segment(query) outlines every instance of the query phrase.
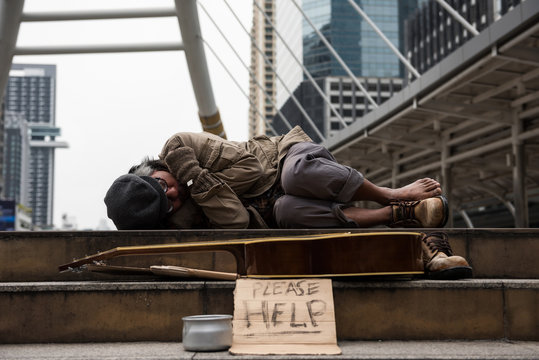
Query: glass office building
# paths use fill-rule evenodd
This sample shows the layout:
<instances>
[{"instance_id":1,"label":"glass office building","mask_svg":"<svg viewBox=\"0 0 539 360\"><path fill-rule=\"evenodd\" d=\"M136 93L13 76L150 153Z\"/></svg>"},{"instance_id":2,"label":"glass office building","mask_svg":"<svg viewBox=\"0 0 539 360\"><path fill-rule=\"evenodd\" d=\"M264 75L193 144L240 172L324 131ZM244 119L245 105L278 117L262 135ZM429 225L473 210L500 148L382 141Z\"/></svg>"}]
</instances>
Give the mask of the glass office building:
<instances>
[{"instance_id":1,"label":"glass office building","mask_svg":"<svg viewBox=\"0 0 539 360\"><path fill-rule=\"evenodd\" d=\"M403 77L403 69L397 57L373 29L346 0L303 0L303 10L315 26L326 38L354 74L359 77ZM393 44L402 51L404 38L402 32L404 21L417 7L418 0L354 0ZM313 77L336 76L347 76L347 73L324 44L308 22L303 20L303 56L305 65Z\"/></svg>"},{"instance_id":2,"label":"glass office building","mask_svg":"<svg viewBox=\"0 0 539 360\"><path fill-rule=\"evenodd\" d=\"M256 41L266 50L278 73L322 134L328 136L342 128L342 121L351 124L374 108L365 95L352 81L350 77L298 9L288 1L264 0L263 7L278 31L279 37L254 7L253 27ZM304 13L329 42L376 103L381 104L403 87L404 68L395 54L369 24L364 20L347 0L303 0L298 3ZM316 142L321 140L289 94L268 68L263 68L261 57L252 56L252 69L280 110L278 114L271 102L261 96L252 96L251 104L259 104L261 116L256 116L255 106L251 105L250 124L258 124L261 117L279 133L287 132L288 124L301 125ZM393 44L402 51L404 47L404 23L406 18L417 9L422 0L354 0ZM301 66L296 63L294 57L299 59L313 78L315 78L325 97L330 99L331 106L329 106L303 73ZM263 127L251 126L252 135L263 133ZM294 56L280 42L282 36L294 52ZM251 94L261 93L255 86L251 86ZM337 109L340 119L330 107Z\"/></svg>"},{"instance_id":3,"label":"glass office building","mask_svg":"<svg viewBox=\"0 0 539 360\"><path fill-rule=\"evenodd\" d=\"M441 61L474 36L463 26L457 21L434 0L425 1L415 13L408 18L405 24L405 54L415 69L422 74ZM460 15L479 32L483 30L520 3L520 0L502 0L498 1L482 0L447 0L449 5L459 10Z\"/></svg>"},{"instance_id":4,"label":"glass office building","mask_svg":"<svg viewBox=\"0 0 539 360\"><path fill-rule=\"evenodd\" d=\"M381 104L403 88L404 69L398 58L375 30L360 15L347 0L303 0L302 9L310 21L302 19L303 63L331 103L330 107L307 78L295 89L295 95L324 137L330 136L343 128L343 120L348 126L372 110L373 106L325 44L310 23L324 36L376 104ZM418 0L354 0L359 6L394 45L402 52L404 45L404 21L418 6ZM314 141L321 141L312 126L308 124L294 103L289 100L281 108L281 112L292 125L300 124ZM287 129L285 123L278 113L273 120L274 125L281 133Z\"/></svg>"}]
</instances>

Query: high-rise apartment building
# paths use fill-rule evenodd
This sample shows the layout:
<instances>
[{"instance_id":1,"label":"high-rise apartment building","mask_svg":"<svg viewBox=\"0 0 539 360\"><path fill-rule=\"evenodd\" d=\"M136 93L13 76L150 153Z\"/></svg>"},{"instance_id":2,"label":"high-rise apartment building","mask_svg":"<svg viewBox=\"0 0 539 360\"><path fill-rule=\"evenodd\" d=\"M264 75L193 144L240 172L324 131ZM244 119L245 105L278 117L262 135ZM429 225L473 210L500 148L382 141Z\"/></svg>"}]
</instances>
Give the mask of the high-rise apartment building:
<instances>
[{"instance_id":1,"label":"high-rise apartment building","mask_svg":"<svg viewBox=\"0 0 539 360\"><path fill-rule=\"evenodd\" d=\"M293 3L288 0L253 0L253 23L251 33L257 44L251 44L251 73L255 76L250 79L249 135L253 136L261 134L272 134L266 124L272 125L273 119L278 109L286 102L290 95L302 80L302 73L301 66L302 58L301 15ZM278 30L274 31L273 25ZM264 15L260 10L264 11Z\"/></svg>"},{"instance_id":2,"label":"high-rise apartment building","mask_svg":"<svg viewBox=\"0 0 539 360\"><path fill-rule=\"evenodd\" d=\"M260 54L258 49L264 49L265 53L269 60L273 61L275 42L271 25L267 23L263 15L255 5L261 6L272 21L274 18L274 0L269 0L259 1L253 0L253 19L251 35L254 40L251 44L250 72L249 89L250 104L249 111L249 137L265 133L266 131L266 121L271 121L274 114L274 108L271 103L275 101L273 89L274 81L274 75L270 66L266 64L264 58Z\"/></svg>"},{"instance_id":3,"label":"high-rise apartment building","mask_svg":"<svg viewBox=\"0 0 539 360\"><path fill-rule=\"evenodd\" d=\"M60 129L55 126L55 109L56 65L37 65L13 64L11 69L4 100L5 112L11 111L19 114L26 120L29 131L30 157L28 174L27 179L21 178L21 186L25 187L23 191L28 200L26 206L32 209L32 219L34 224L44 228L52 227L53 210L55 149L68 147L65 142L57 141L56 137L60 135ZM16 161L9 163L13 159L5 157L5 166L15 166ZM9 172L5 168L4 173Z\"/></svg>"},{"instance_id":4,"label":"high-rise apartment building","mask_svg":"<svg viewBox=\"0 0 539 360\"><path fill-rule=\"evenodd\" d=\"M30 140L28 124L22 113L10 111L6 111L4 115L4 145L3 149L4 155L4 164L3 175L5 183L2 195L4 199L14 200L18 204L29 207L29 196L28 185L30 165Z\"/></svg>"},{"instance_id":5,"label":"high-rise apartment building","mask_svg":"<svg viewBox=\"0 0 539 360\"><path fill-rule=\"evenodd\" d=\"M0 98L0 199L1 197L2 199L5 186L4 169L4 133L5 129L4 128L4 109L3 100L2 102Z\"/></svg>"}]
</instances>

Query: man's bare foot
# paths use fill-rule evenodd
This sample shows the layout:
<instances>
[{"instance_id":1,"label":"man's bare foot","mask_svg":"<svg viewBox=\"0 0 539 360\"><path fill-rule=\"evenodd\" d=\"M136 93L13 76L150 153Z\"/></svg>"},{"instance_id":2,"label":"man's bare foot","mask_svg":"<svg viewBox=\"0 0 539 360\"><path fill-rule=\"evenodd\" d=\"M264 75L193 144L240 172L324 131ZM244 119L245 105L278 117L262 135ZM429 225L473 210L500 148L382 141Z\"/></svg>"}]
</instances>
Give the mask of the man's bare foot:
<instances>
[{"instance_id":1,"label":"man's bare foot","mask_svg":"<svg viewBox=\"0 0 539 360\"><path fill-rule=\"evenodd\" d=\"M403 187L396 189L390 189L391 193L392 199L399 200L421 200L437 196L442 194L441 186L436 180L429 178L423 178L416 181Z\"/></svg>"}]
</instances>

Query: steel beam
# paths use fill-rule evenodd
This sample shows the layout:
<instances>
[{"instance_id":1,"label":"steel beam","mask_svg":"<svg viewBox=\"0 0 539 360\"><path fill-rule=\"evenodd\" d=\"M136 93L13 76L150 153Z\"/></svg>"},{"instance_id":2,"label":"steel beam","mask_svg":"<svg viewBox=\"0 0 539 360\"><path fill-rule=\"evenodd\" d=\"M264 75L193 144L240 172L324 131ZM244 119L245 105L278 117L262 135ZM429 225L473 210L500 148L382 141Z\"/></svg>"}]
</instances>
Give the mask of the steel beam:
<instances>
[{"instance_id":1,"label":"steel beam","mask_svg":"<svg viewBox=\"0 0 539 360\"><path fill-rule=\"evenodd\" d=\"M486 135L496 131L500 129L503 125L496 124L492 124L477 129L473 131L469 131L460 137L454 138L448 141L448 145L451 146L457 145L461 143L469 140L473 140L480 139Z\"/></svg>"},{"instance_id":2,"label":"steel beam","mask_svg":"<svg viewBox=\"0 0 539 360\"><path fill-rule=\"evenodd\" d=\"M474 228L473 224L466 211L462 209L459 212L459 213L465 222L468 229L469 228Z\"/></svg>"},{"instance_id":3,"label":"steel beam","mask_svg":"<svg viewBox=\"0 0 539 360\"><path fill-rule=\"evenodd\" d=\"M525 111L523 111L518 115L519 119L523 119L534 116L535 115L539 113L539 106L535 106L535 107L529 109Z\"/></svg>"},{"instance_id":4,"label":"steel beam","mask_svg":"<svg viewBox=\"0 0 539 360\"><path fill-rule=\"evenodd\" d=\"M482 93L476 96L472 99L472 104L480 102L497 95L516 86L520 83L535 79L535 78L539 77L539 68L535 68L535 69L528 72L522 75L492 89Z\"/></svg>"},{"instance_id":5,"label":"steel beam","mask_svg":"<svg viewBox=\"0 0 539 360\"><path fill-rule=\"evenodd\" d=\"M14 55L46 55L69 54L109 53L138 52L169 51L173 51L184 50L184 45L180 42L172 42L170 43L160 43L122 44L85 45L77 46L44 46L22 47L17 47L14 52Z\"/></svg>"},{"instance_id":6,"label":"steel beam","mask_svg":"<svg viewBox=\"0 0 539 360\"><path fill-rule=\"evenodd\" d=\"M430 149L429 149L421 151L417 152L416 151L413 155L406 157L400 158L397 162L398 165L403 165L407 163L411 162L417 159L420 159L431 154L434 151Z\"/></svg>"},{"instance_id":7,"label":"steel beam","mask_svg":"<svg viewBox=\"0 0 539 360\"><path fill-rule=\"evenodd\" d=\"M199 110L199 115L203 130L220 136L226 139L226 134L215 101L207 65L200 27L196 0L175 0L176 12L178 19L188 67L195 96Z\"/></svg>"},{"instance_id":8,"label":"steel beam","mask_svg":"<svg viewBox=\"0 0 539 360\"><path fill-rule=\"evenodd\" d=\"M513 169L513 189L515 212L515 227L520 228L529 227L528 210L526 192L525 173L524 146L523 142L519 138L520 133L521 135L523 129L522 122L519 118L517 113L515 110L514 119L514 124L512 128L512 148L514 160Z\"/></svg>"},{"instance_id":9,"label":"steel beam","mask_svg":"<svg viewBox=\"0 0 539 360\"><path fill-rule=\"evenodd\" d=\"M460 118L477 121L496 124L505 124L509 125L510 123L502 119L494 119L489 117L463 114L459 113L455 111L450 111L443 109L438 109L430 107L423 106L419 107L418 105L417 110L431 113L449 116Z\"/></svg>"},{"instance_id":10,"label":"steel beam","mask_svg":"<svg viewBox=\"0 0 539 360\"><path fill-rule=\"evenodd\" d=\"M24 0L0 0L0 106L2 101L3 95L6 88L13 57L18 35L23 10Z\"/></svg>"},{"instance_id":11,"label":"steel beam","mask_svg":"<svg viewBox=\"0 0 539 360\"><path fill-rule=\"evenodd\" d=\"M424 97L417 98L417 104L418 106L422 105L432 99L445 92L449 90L452 91L457 88L464 83L467 76L472 76L477 75L478 71L481 71L484 65L488 63L495 55L490 54L485 56L471 65L467 68L448 79L442 84L431 91L427 92Z\"/></svg>"},{"instance_id":12,"label":"steel beam","mask_svg":"<svg viewBox=\"0 0 539 360\"><path fill-rule=\"evenodd\" d=\"M414 106L410 105L398 113L374 128L372 130L364 129L363 133L358 136L354 139L336 149L332 149L331 151L334 155L348 148L361 141L370 138L369 134L373 134L381 130L393 122L410 113L414 110Z\"/></svg>"},{"instance_id":13,"label":"steel beam","mask_svg":"<svg viewBox=\"0 0 539 360\"><path fill-rule=\"evenodd\" d=\"M505 199L503 195L490 188L484 184L479 184L469 183L466 185L472 187L475 189L479 192L485 192L493 196L506 206L506 207L511 214L514 220L515 216L515 207L506 199Z\"/></svg>"},{"instance_id":14,"label":"steel beam","mask_svg":"<svg viewBox=\"0 0 539 360\"><path fill-rule=\"evenodd\" d=\"M474 35L474 36L479 34L479 32L459 14L459 13L443 0L436 0L445 10L449 12L451 16L452 16L459 22L469 31Z\"/></svg>"},{"instance_id":15,"label":"steel beam","mask_svg":"<svg viewBox=\"0 0 539 360\"><path fill-rule=\"evenodd\" d=\"M448 163L447 159L449 158L451 151L451 147L448 143L448 137L444 136L441 139L442 148L440 160L441 170L442 184L442 188L448 201L449 205L449 213L447 226L452 228L454 226L453 209L454 208L453 201L453 180L451 164Z\"/></svg>"},{"instance_id":16,"label":"steel beam","mask_svg":"<svg viewBox=\"0 0 539 360\"><path fill-rule=\"evenodd\" d=\"M481 155L490 151L496 150L502 147L511 145L513 140L510 138L505 138L462 153L450 156L447 160L448 163L454 163L466 160L467 159ZM441 166L441 161L436 161L431 163L406 172L399 175L398 178L405 178L433 170ZM539 136L539 128L522 133L516 137L520 141L533 137Z\"/></svg>"},{"instance_id":17,"label":"steel beam","mask_svg":"<svg viewBox=\"0 0 539 360\"><path fill-rule=\"evenodd\" d=\"M435 145L429 145L418 141L416 142L410 141L400 140L393 138L386 138L379 136L374 136L372 135L368 138L385 143L389 143L394 144L411 147L412 148L424 149L428 149L432 151L440 151L439 147Z\"/></svg>"},{"instance_id":18,"label":"steel beam","mask_svg":"<svg viewBox=\"0 0 539 360\"><path fill-rule=\"evenodd\" d=\"M511 107L517 107L529 102L535 101L535 100L539 99L539 90L521 97L517 99L512 101L510 104Z\"/></svg>"},{"instance_id":19,"label":"steel beam","mask_svg":"<svg viewBox=\"0 0 539 360\"><path fill-rule=\"evenodd\" d=\"M106 10L102 11L98 10L70 11L70 12L38 12L22 13L22 21L27 22L65 21L82 20L124 19L158 17L169 17L176 16L175 8L150 8L148 9L128 9Z\"/></svg>"}]
</instances>

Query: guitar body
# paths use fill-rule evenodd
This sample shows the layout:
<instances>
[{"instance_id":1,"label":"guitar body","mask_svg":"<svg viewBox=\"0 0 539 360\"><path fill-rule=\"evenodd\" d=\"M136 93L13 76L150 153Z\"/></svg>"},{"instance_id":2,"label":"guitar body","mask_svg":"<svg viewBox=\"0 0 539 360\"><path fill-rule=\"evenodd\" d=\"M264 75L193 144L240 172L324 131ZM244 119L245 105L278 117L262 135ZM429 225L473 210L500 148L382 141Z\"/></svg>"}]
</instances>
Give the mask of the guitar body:
<instances>
[{"instance_id":1,"label":"guitar body","mask_svg":"<svg viewBox=\"0 0 539 360\"><path fill-rule=\"evenodd\" d=\"M266 240L254 240L245 244L246 276L251 277L307 277L312 276L323 277L346 276L389 275L423 274L423 267L421 245L421 233L372 233L350 234L342 233L308 237L299 239L289 238Z\"/></svg>"},{"instance_id":2,"label":"guitar body","mask_svg":"<svg viewBox=\"0 0 539 360\"><path fill-rule=\"evenodd\" d=\"M236 258L237 273L241 276L260 278L301 277L326 277L388 275L411 275L424 273L422 258L421 241L422 234L415 232L377 232L373 233L338 233L317 235L203 242L123 247L116 248L79 259L59 267L60 272L111 258L121 256L169 254L179 253L228 251Z\"/></svg>"}]
</instances>

